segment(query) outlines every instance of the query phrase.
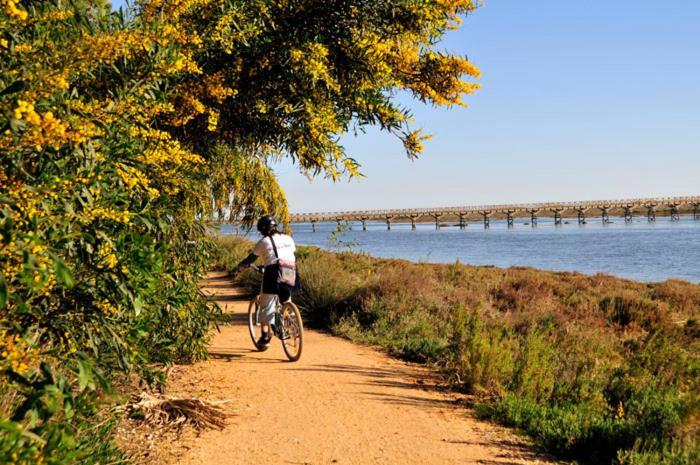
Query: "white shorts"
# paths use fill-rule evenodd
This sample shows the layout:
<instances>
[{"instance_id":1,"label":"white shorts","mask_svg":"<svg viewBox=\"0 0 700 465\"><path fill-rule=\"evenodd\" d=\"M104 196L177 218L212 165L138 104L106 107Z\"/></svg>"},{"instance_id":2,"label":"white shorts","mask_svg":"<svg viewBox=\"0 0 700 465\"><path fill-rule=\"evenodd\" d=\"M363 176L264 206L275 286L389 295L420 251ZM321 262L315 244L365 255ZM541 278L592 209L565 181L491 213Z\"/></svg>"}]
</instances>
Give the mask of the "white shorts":
<instances>
[{"instance_id":1,"label":"white shorts","mask_svg":"<svg viewBox=\"0 0 700 465\"><path fill-rule=\"evenodd\" d=\"M259 300L259 322L266 325L274 323L276 304L277 305L278 298L277 294L271 294L261 293Z\"/></svg>"}]
</instances>

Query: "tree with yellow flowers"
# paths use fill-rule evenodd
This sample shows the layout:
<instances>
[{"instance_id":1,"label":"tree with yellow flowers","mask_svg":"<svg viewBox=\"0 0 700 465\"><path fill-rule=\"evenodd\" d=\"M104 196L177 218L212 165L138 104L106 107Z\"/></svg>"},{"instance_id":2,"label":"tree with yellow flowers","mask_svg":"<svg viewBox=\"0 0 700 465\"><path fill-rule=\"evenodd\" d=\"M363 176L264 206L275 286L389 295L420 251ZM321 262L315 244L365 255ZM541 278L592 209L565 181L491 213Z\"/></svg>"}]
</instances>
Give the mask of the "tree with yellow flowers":
<instances>
[{"instance_id":1,"label":"tree with yellow flowers","mask_svg":"<svg viewBox=\"0 0 700 465\"><path fill-rule=\"evenodd\" d=\"M101 437L109 435L115 421L107 408L110 389L132 371L151 384L163 381L157 364L206 357L205 340L214 310L201 295L196 282L208 268L207 218L227 212L247 223L264 212L286 217L287 203L269 164L278 157L291 157L306 174L333 177L358 174L358 164L343 151L338 139L343 133L373 124L402 139L409 158L419 155L425 136L409 126L409 114L392 100L396 91L407 90L420 100L438 105L460 105L462 96L476 91L478 71L468 60L434 50L439 38L477 5L471 0L398 1L250 0L143 0L126 14L113 12L102 1L0 0L0 420L0 463L104 463L122 460L116 448Z\"/></svg>"},{"instance_id":2,"label":"tree with yellow flowers","mask_svg":"<svg viewBox=\"0 0 700 465\"><path fill-rule=\"evenodd\" d=\"M174 84L174 112L160 122L173 136L206 154L215 145L232 147L264 162L272 157L287 156L295 160L302 171L312 175L320 174L334 178L358 174L359 166L344 151L339 142L339 135L370 125L376 125L401 139L410 158L422 152L425 136L410 127L408 110L399 107L392 98L398 90L409 91L419 100L437 105L463 105L462 97L475 91L479 85L468 79L479 77L479 70L466 59L436 51L434 46L444 33L460 24L460 16L476 8L475 1L265 1L261 0L220 2L203 0L178 2L154 0L142 3L144 19L167 21L176 33L171 37L181 48L178 64L182 71Z\"/></svg>"}]
</instances>

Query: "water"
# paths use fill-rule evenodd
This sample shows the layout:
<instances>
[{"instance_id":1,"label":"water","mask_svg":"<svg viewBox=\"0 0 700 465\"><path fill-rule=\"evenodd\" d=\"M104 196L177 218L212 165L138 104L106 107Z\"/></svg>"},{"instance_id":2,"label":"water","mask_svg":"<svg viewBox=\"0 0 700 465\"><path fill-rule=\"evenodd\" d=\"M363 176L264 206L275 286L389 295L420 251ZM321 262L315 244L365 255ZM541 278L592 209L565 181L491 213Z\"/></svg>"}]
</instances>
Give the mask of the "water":
<instances>
[{"instance_id":1,"label":"water","mask_svg":"<svg viewBox=\"0 0 700 465\"><path fill-rule=\"evenodd\" d=\"M605 225L599 220L591 219L587 225L578 225L576 219L569 220L569 224L555 226L552 219L540 218L537 228L522 224L528 220L516 219L515 228L508 229L505 221L492 221L490 229L484 229L483 223L473 222L464 230L454 227L443 227L437 232L433 223L417 224L417 230L412 231L410 224L394 223L388 232L384 223L368 223L368 231L362 231L361 224L353 223L334 240L331 236L336 227L335 223L317 224L317 232L313 232L310 224L293 224L294 238L298 244L315 245L328 249L362 251L377 257L400 258L421 262L453 263L458 259L461 263L479 265L494 265L499 267L524 266L560 271L576 271L588 274L603 273L643 281L659 281L671 278L684 279L696 283L700 283L700 221L694 221L692 216L681 216L680 221L673 222L668 218L659 217L655 223L650 223L644 218L635 218L634 222L626 224L622 218L611 218L612 223ZM223 225L221 232L225 234L235 233L231 225Z\"/></svg>"}]
</instances>

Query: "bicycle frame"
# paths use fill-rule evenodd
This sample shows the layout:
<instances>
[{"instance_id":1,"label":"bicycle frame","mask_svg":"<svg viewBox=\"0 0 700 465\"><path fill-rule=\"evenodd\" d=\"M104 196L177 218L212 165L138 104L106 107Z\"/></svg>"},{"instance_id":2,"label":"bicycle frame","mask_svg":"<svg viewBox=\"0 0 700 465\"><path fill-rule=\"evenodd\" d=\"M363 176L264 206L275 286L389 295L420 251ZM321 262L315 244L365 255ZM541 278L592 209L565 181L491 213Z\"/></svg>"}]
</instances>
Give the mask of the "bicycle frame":
<instances>
[{"instance_id":1,"label":"bicycle frame","mask_svg":"<svg viewBox=\"0 0 700 465\"><path fill-rule=\"evenodd\" d=\"M269 325L274 335L281 340L284 351L288 359L293 362L299 360L301 354L303 342L303 324L299 310L294 303L290 300L284 303L280 302L279 296L275 295L273 303L275 305L273 322ZM248 313L248 323L250 336L253 342L259 350L266 350L266 347L261 349L258 345L257 340L261 336L262 326L260 322L260 314L261 308L260 301L260 297L263 293L263 283L261 282L260 292L250 301ZM252 266L256 271L264 275L264 267ZM292 330L289 332L288 326ZM253 305L255 308L253 312Z\"/></svg>"}]
</instances>

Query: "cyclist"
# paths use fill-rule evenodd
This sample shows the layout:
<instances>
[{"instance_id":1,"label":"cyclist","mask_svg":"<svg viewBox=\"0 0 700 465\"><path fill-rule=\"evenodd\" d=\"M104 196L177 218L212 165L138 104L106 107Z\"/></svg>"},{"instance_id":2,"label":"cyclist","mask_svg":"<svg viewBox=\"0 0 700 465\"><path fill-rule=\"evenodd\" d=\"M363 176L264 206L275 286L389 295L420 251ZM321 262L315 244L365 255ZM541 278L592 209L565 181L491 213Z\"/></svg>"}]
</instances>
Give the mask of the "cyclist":
<instances>
[{"instance_id":1,"label":"cyclist","mask_svg":"<svg viewBox=\"0 0 700 465\"><path fill-rule=\"evenodd\" d=\"M266 350L272 338L270 325L274 324L276 297L282 303L291 299L292 288L289 284L278 283L278 263L281 259L287 263L295 264L295 244L291 236L279 232L276 220L271 216L263 216L257 223L257 230L264 236L257 243L251 253L237 265L236 271L251 266L258 258L262 258L264 262L264 269L262 293L260 297L260 310L261 336L257 343L259 350Z\"/></svg>"}]
</instances>

